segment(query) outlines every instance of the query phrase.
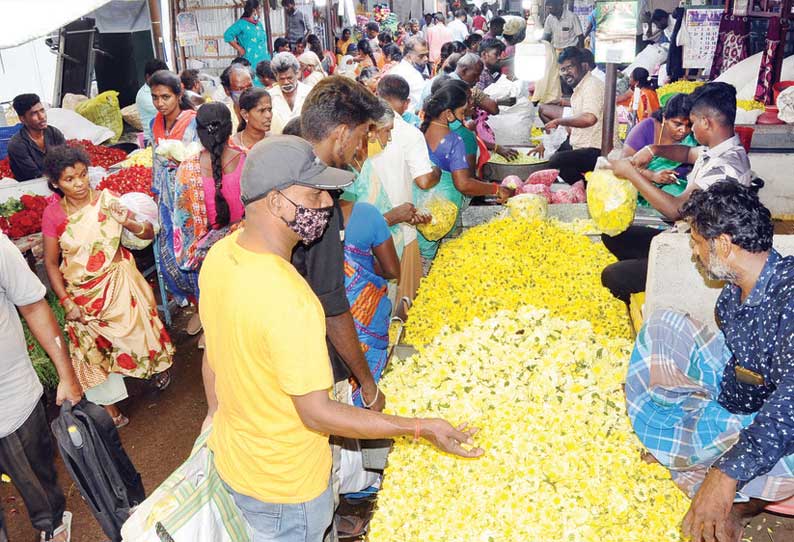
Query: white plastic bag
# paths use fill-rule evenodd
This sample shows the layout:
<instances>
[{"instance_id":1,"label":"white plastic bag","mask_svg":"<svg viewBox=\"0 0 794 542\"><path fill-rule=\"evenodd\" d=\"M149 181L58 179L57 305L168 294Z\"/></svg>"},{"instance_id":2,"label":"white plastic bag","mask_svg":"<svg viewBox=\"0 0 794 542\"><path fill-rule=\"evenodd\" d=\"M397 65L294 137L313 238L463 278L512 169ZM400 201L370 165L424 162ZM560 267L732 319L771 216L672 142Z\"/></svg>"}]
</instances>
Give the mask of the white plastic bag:
<instances>
[{"instance_id":1,"label":"white plastic bag","mask_svg":"<svg viewBox=\"0 0 794 542\"><path fill-rule=\"evenodd\" d=\"M544 153L543 158L547 160L553 155L566 140L568 137L568 133L565 127L561 126L557 126L555 130L550 133L543 132L541 139L544 149Z\"/></svg>"},{"instance_id":2,"label":"white plastic bag","mask_svg":"<svg viewBox=\"0 0 794 542\"><path fill-rule=\"evenodd\" d=\"M120 203L134 214L136 221L151 223L156 234L160 230L157 205L151 197L145 194L137 192L130 192L119 197ZM127 229L122 229L121 244L127 248L133 250L140 250L147 247L153 240L145 240L139 238Z\"/></svg>"},{"instance_id":3,"label":"white plastic bag","mask_svg":"<svg viewBox=\"0 0 794 542\"><path fill-rule=\"evenodd\" d=\"M365 470L363 463L363 456L360 445L358 440L345 438L341 450L340 483L340 494L357 493L380 483L380 475L376 472Z\"/></svg>"},{"instance_id":4,"label":"white plastic bag","mask_svg":"<svg viewBox=\"0 0 794 542\"><path fill-rule=\"evenodd\" d=\"M794 123L794 87L788 87L779 93L776 106L779 108L778 118L788 124ZM739 110L737 110L737 118L738 116Z\"/></svg>"},{"instance_id":5,"label":"white plastic bag","mask_svg":"<svg viewBox=\"0 0 794 542\"><path fill-rule=\"evenodd\" d=\"M97 125L72 110L61 108L52 108L47 110L47 116L48 124L58 128L64 135L65 139L85 139L90 140L93 144L98 145L116 136L113 131L106 127Z\"/></svg>"},{"instance_id":6,"label":"white plastic bag","mask_svg":"<svg viewBox=\"0 0 794 542\"><path fill-rule=\"evenodd\" d=\"M500 145L507 146L526 146L531 138L531 129L534 123L535 115L535 107L527 99L522 98L513 106L503 111L498 115L493 115L488 118L487 123L490 126L494 133L495 142Z\"/></svg>"}]
</instances>

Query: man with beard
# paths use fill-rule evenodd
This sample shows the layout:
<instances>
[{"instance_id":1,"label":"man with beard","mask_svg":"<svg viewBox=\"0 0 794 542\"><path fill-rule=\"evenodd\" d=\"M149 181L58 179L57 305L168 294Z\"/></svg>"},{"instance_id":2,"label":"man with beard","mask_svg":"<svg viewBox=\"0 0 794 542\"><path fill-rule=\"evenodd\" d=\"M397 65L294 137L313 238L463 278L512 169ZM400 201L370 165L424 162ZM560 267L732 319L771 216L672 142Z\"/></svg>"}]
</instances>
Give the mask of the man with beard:
<instances>
[{"instance_id":1,"label":"man with beard","mask_svg":"<svg viewBox=\"0 0 794 542\"><path fill-rule=\"evenodd\" d=\"M615 174L630 181L648 202L668 220L675 221L681 218L680 209L695 189L706 189L717 181L727 180L745 185L751 184L750 164L746 153L734 131L736 108L736 90L728 83L708 83L691 94L690 118L693 134L702 147L690 147L682 145L650 145L641 149L628 160L613 161L612 166ZM616 237L601 236L605 246L620 260L605 268L602 274L602 284L621 300L629 304L630 294L645 291L649 249L652 239L662 230L641 226L633 226ZM668 194L645 179L639 169L646 167L654 156L661 156L679 164L694 163L693 168L687 179L687 188L678 197Z\"/></svg>"},{"instance_id":2,"label":"man with beard","mask_svg":"<svg viewBox=\"0 0 794 542\"><path fill-rule=\"evenodd\" d=\"M403 53L403 59L395 67L390 70L389 74L400 76L408 82L410 89L410 101L407 110L413 113L417 113L422 108L421 96L426 83L425 79L427 67L429 60L429 51L427 42L424 38L417 36L411 36L405 41Z\"/></svg>"},{"instance_id":3,"label":"man with beard","mask_svg":"<svg viewBox=\"0 0 794 542\"><path fill-rule=\"evenodd\" d=\"M592 75L582 50L576 47L568 47L559 55L560 74L564 82L574 89L571 99L571 116L553 119L545 125L545 130L552 133L559 125L570 129L569 143L571 150L559 150L550 158L548 168L560 170L560 175L568 184L573 184L583 178L585 172L592 171L601 152L602 142L602 119L605 90L604 83ZM542 156L545 150L542 143L531 152Z\"/></svg>"},{"instance_id":4,"label":"man with beard","mask_svg":"<svg viewBox=\"0 0 794 542\"><path fill-rule=\"evenodd\" d=\"M704 190L695 190L680 212L690 225L693 254L711 278L726 281L715 308L719 331L691 319L688 315L666 309L653 313L639 333L632 356L625 386L628 414L638 437L648 451L646 461L656 461L670 470L673 481L693 500L683 521L682 532L693 541L734 542L740 540L744 526L768 504L794 495L794 257L782 257L773 247L773 228L770 212L760 202L754 188L723 180Z\"/></svg>"},{"instance_id":5,"label":"man with beard","mask_svg":"<svg viewBox=\"0 0 794 542\"><path fill-rule=\"evenodd\" d=\"M477 86L480 90L484 90L499 79L501 75L501 65L500 58L505 50L505 44L496 39L485 39L480 43L479 54L484 64L484 68L480 76Z\"/></svg>"}]
</instances>

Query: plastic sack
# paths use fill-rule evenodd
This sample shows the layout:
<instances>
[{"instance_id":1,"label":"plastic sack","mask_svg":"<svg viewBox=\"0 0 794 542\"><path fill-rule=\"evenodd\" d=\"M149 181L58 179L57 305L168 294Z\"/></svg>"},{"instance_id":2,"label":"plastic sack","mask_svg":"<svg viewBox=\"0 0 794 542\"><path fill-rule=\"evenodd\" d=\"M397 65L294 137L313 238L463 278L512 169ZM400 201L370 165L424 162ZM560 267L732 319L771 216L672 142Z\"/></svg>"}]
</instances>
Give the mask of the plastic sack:
<instances>
[{"instance_id":1,"label":"plastic sack","mask_svg":"<svg viewBox=\"0 0 794 542\"><path fill-rule=\"evenodd\" d=\"M451 201L437 194L432 194L419 205L419 212L431 215L432 219L429 223L417 225L418 230L428 241L436 241L442 238L446 235L453 229L458 213L458 207Z\"/></svg>"},{"instance_id":2,"label":"plastic sack","mask_svg":"<svg viewBox=\"0 0 794 542\"><path fill-rule=\"evenodd\" d=\"M548 209L548 201L544 196L536 194L520 194L509 199L506 204L509 211L509 216L516 219L537 220L541 220L546 218ZM530 186L543 186L541 185L527 185Z\"/></svg>"},{"instance_id":3,"label":"plastic sack","mask_svg":"<svg viewBox=\"0 0 794 542\"><path fill-rule=\"evenodd\" d=\"M547 160L551 157L568 138L568 133L565 127L561 126L557 126L555 130L550 133L543 132L541 139L544 149L544 154L543 158Z\"/></svg>"},{"instance_id":4,"label":"plastic sack","mask_svg":"<svg viewBox=\"0 0 794 542\"><path fill-rule=\"evenodd\" d=\"M531 129L533 125L536 112L534 107L526 98L522 98L517 104L499 113L500 114L489 117L487 123L493 131L495 142L502 146L525 146L531 138Z\"/></svg>"},{"instance_id":5,"label":"plastic sack","mask_svg":"<svg viewBox=\"0 0 794 542\"><path fill-rule=\"evenodd\" d=\"M524 185L524 181L523 181L516 175L508 175L501 181L501 186L513 190L518 190Z\"/></svg>"},{"instance_id":6,"label":"plastic sack","mask_svg":"<svg viewBox=\"0 0 794 542\"><path fill-rule=\"evenodd\" d=\"M778 117L779 119L788 124L794 123L794 87L789 87L781 91L778 96L776 104L779 110ZM738 119L739 110L737 110L737 117ZM761 112L759 110L759 117Z\"/></svg>"},{"instance_id":7,"label":"plastic sack","mask_svg":"<svg viewBox=\"0 0 794 542\"><path fill-rule=\"evenodd\" d=\"M603 169L599 169L586 173L585 177L588 182L587 191L587 198L588 210L597 227L604 233L610 236L615 236L625 231L633 223L637 202L638 192L634 186L627 180L616 177L611 170Z\"/></svg>"},{"instance_id":8,"label":"plastic sack","mask_svg":"<svg viewBox=\"0 0 794 542\"><path fill-rule=\"evenodd\" d=\"M546 169L531 173L525 182L528 184L540 184L550 186L556 181L559 176L559 169Z\"/></svg>"},{"instance_id":9,"label":"plastic sack","mask_svg":"<svg viewBox=\"0 0 794 542\"><path fill-rule=\"evenodd\" d=\"M61 102L61 106L62 108L74 111L78 104L88 100L88 96L82 94L66 93L63 98Z\"/></svg>"},{"instance_id":10,"label":"plastic sack","mask_svg":"<svg viewBox=\"0 0 794 542\"><path fill-rule=\"evenodd\" d=\"M119 197L120 203L134 214L136 221L151 223L156 234L159 230L159 218L157 205L151 197L145 194L138 192L130 192ZM121 236L121 244L125 247L132 250L140 250L145 248L151 244L153 239L145 240L139 238L127 229L123 229Z\"/></svg>"},{"instance_id":11,"label":"plastic sack","mask_svg":"<svg viewBox=\"0 0 794 542\"><path fill-rule=\"evenodd\" d=\"M545 198L547 202L551 202L552 194L550 187L542 184L524 184L521 188L517 190L517 194L534 194L539 195Z\"/></svg>"},{"instance_id":12,"label":"plastic sack","mask_svg":"<svg viewBox=\"0 0 794 542\"><path fill-rule=\"evenodd\" d=\"M52 108L47 110L47 116L48 124L57 128L64 134L65 139L88 140L93 144L98 145L109 140L115 136L114 132L106 127L95 124L82 116L71 110L63 108Z\"/></svg>"},{"instance_id":13,"label":"plastic sack","mask_svg":"<svg viewBox=\"0 0 794 542\"><path fill-rule=\"evenodd\" d=\"M122 119L133 128L138 131L143 131L143 127L139 112L138 111L137 104L133 103L121 109Z\"/></svg>"},{"instance_id":14,"label":"plastic sack","mask_svg":"<svg viewBox=\"0 0 794 542\"><path fill-rule=\"evenodd\" d=\"M75 112L89 120L95 124L106 127L114 132L114 136L110 141L114 143L118 141L122 134L123 130L123 122L122 115L118 99L118 92L114 91L107 91L80 103L75 108Z\"/></svg>"},{"instance_id":15,"label":"plastic sack","mask_svg":"<svg viewBox=\"0 0 794 542\"><path fill-rule=\"evenodd\" d=\"M569 188L553 192L550 203L555 204L567 204L586 203L586 191L583 181L578 181Z\"/></svg>"}]
</instances>

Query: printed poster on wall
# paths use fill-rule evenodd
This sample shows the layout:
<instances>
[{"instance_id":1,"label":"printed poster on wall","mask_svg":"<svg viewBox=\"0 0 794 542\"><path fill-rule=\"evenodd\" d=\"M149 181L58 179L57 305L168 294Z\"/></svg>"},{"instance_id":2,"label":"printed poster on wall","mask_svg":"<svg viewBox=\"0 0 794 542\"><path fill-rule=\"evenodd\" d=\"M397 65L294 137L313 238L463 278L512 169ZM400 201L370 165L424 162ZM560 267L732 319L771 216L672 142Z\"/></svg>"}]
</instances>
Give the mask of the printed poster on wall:
<instances>
[{"instance_id":1,"label":"printed poster on wall","mask_svg":"<svg viewBox=\"0 0 794 542\"><path fill-rule=\"evenodd\" d=\"M600 1L596 3L596 40L598 44L595 54L597 63L630 63L634 61L636 54L637 0L625 0L623 1Z\"/></svg>"},{"instance_id":2,"label":"printed poster on wall","mask_svg":"<svg viewBox=\"0 0 794 542\"><path fill-rule=\"evenodd\" d=\"M719 27L723 9L690 8L686 10L683 26L683 68L710 69L712 64L718 38Z\"/></svg>"},{"instance_id":3,"label":"printed poster on wall","mask_svg":"<svg viewBox=\"0 0 794 542\"><path fill-rule=\"evenodd\" d=\"M177 15L176 22L179 45L183 47L196 46L199 41L199 32L197 20L195 13L191 12L182 12Z\"/></svg>"}]
</instances>

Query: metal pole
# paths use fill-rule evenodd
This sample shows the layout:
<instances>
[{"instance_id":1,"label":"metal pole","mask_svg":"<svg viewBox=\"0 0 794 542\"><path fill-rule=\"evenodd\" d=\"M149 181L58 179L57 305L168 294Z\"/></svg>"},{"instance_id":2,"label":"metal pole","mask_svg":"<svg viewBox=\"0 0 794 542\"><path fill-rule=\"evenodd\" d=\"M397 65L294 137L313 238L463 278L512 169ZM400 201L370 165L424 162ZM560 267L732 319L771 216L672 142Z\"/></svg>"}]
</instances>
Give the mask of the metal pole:
<instances>
[{"instance_id":1,"label":"metal pole","mask_svg":"<svg viewBox=\"0 0 794 542\"><path fill-rule=\"evenodd\" d=\"M151 22L152 38L155 45L154 52L155 58L162 59L164 58L163 49L163 38L159 0L148 0L148 5Z\"/></svg>"},{"instance_id":2,"label":"metal pole","mask_svg":"<svg viewBox=\"0 0 794 542\"><path fill-rule=\"evenodd\" d=\"M602 131L602 156L606 157L613 148L616 101L616 93L617 65L613 63L606 63L605 93L604 97Z\"/></svg>"}]
</instances>

